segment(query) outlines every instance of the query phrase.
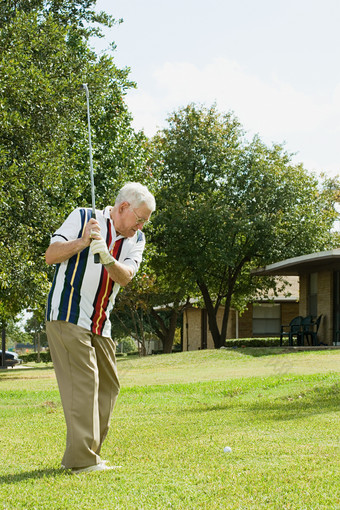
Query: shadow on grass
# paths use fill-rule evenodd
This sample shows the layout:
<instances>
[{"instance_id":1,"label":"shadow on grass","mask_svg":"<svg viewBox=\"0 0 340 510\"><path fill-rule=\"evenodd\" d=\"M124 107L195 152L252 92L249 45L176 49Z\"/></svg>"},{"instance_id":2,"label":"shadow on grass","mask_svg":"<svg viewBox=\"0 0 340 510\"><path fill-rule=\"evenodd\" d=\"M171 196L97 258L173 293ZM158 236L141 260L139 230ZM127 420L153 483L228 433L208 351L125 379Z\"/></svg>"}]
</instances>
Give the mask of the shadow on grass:
<instances>
[{"instance_id":1,"label":"shadow on grass","mask_svg":"<svg viewBox=\"0 0 340 510\"><path fill-rule=\"evenodd\" d=\"M232 348L228 350L230 350L237 353L242 355L243 354L247 356L258 357L263 357L268 356L285 354L289 352L288 348L282 347L243 347L245 348L240 347L238 348Z\"/></svg>"},{"instance_id":2,"label":"shadow on grass","mask_svg":"<svg viewBox=\"0 0 340 510\"><path fill-rule=\"evenodd\" d=\"M229 347L224 350L227 351L238 352L238 354L255 357L262 357L276 355L289 354L306 353L319 352L331 350L334 351L334 349L330 349L330 346L322 346L314 347L306 346L302 347L284 345L282 346L253 347L246 345L247 346L233 347Z\"/></svg>"},{"instance_id":3,"label":"shadow on grass","mask_svg":"<svg viewBox=\"0 0 340 510\"><path fill-rule=\"evenodd\" d=\"M137 358L131 357L118 357L117 359L117 363L122 364L120 363L125 363L130 362L134 359L138 359Z\"/></svg>"},{"instance_id":4,"label":"shadow on grass","mask_svg":"<svg viewBox=\"0 0 340 510\"><path fill-rule=\"evenodd\" d=\"M0 372L0 380L9 380L32 379L39 377L34 377L34 374L38 374L43 373L47 371L51 371L51 377L55 376L53 366L34 367L28 366L30 367L19 368L9 371L11 372L5 371ZM43 379L43 377L40 378Z\"/></svg>"},{"instance_id":5,"label":"shadow on grass","mask_svg":"<svg viewBox=\"0 0 340 510\"><path fill-rule=\"evenodd\" d=\"M36 366L28 365L30 366L24 365L23 367L19 367L14 369L15 371L25 369L36 370L41 371L45 370L49 370L53 369L53 364L49 364L49 365L44 364L43 366Z\"/></svg>"},{"instance_id":6,"label":"shadow on grass","mask_svg":"<svg viewBox=\"0 0 340 510\"><path fill-rule=\"evenodd\" d=\"M62 468L57 468L53 469L51 468L49 469L41 469L20 473L16 474L12 474L0 476L0 485L11 484L19 483L24 480L35 479L35 480L47 478L52 477L59 475L65 475L69 476L70 472Z\"/></svg>"},{"instance_id":7,"label":"shadow on grass","mask_svg":"<svg viewBox=\"0 0 340 510\"><path fill-rule=\"evenodd\" d=\"M340 406L340 392L338 384L330 388L318 388L308 393L302 392L299 394L287 395L283 397L277 398L273 401L269 401L253 405L253 411L260 413L264 411L269 420L273 420L286 421L298 419L302 417L314 416L336 412L339 412Z\"/></svg>"},{"instance_id":8,"label":"shadow on grass","mask_svg":"<svg viewBox=\"0 0 340 510\"><path fill-rule=\"evenodd\" d=\"M315 416L327 413L339 412L340 406L340 384L336 383L328 387L317 386L306 390L297 391L295 388L290 394L289 392L285 395L267 398L264 390L258 389L257 401L250 403L244 403L242 396L242 391L236 396L231 395L225 402L210 406L208 405L201 409L202 412L213 411L218 411L239 408L256 416L260 416L261 421L286 421L298 419L302 417ZM192 410L194 412L200 411L197 408Z\"/></svg>"}]
</instances>

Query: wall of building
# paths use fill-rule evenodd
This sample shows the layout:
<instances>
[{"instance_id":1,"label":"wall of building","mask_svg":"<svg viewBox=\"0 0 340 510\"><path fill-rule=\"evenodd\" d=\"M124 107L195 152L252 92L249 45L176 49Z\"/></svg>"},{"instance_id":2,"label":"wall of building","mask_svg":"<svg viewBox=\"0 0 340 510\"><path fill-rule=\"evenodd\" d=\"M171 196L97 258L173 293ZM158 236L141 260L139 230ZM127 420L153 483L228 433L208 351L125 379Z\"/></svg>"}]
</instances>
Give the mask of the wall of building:
<instances>
[{"instance_id":1,"label":"wall of building","mask_svg":"<svg viewBox=\"0 0 340 510\"><path fill-rule=\"evenodd\" d=\"M184 311L183 316L183 351L195 350L199 350L201 347L201 310L196 308L189 308Z\"/></svg>"},{"instance_id":2,"label":"wall of building","mask_svg":"<svg viewBox=\"0 0 340 510\"><path fill-rule=\"evenodd\" d=\"M303 316L304 317L308 315L308 286L309 276L307 275L301 275L300 278L300 289L299 310L299 315Z\"/></svg>"},{"instance_id":3,"label":"wall of building","mask_svg":"<svg viewBox=\"0 0 340 510\"><path fill-rule=\"evenodd\" d=\"M238 323L238 337L241 338L251 338L252 336L252 325L253 309L253 305L249 304L244 312L239 316ZM234 339L236 335L234 335L233 337Z\"/></svg>"},{"instance_id":4,"label":"wall of building","mask_svg":"<svg viewBox=\"0 0 340 510\"><path fill-rule=\"evenodd\" d=\"M184 311L183 316L183 351L194 350L200 350L202 347L202 310L198 308L189 308ZM235 334L235 317L236 315L234 310L231 309L228 323L227 336L229 338L233 338ZM214 349L214 342L209 328L209 324L207 321L207 329L206 333L207 341L207 349ZM224 308L222 307L218 310L217 319L219 327L221 327L223 318Z\"/></svg>"},{"instance_id":5,"label":"wall of building","mask_svg":"<svg viewBox=\"0 0 340 510\"><path fill-rule=\"evenodd\" d=\"M332 344L333 340L333 271L322 271L318 273L318 286L317 309L318 315L322 314L322 318L318 334L319 340L323 342L323 343Z\"/></svg>"},{"instance_id":6,"label":"wall of building","mask_svg":"<svg viewBox=\"0 0 340 510\"><path fill-rule=\"evenodd\" d=\"M318 341L330 345L333 343L333 272L328 270L323 270L318 272L317 285L317 314L318 316L322 314L322 318L318 334ZM308 298L309 278L309 274L300 276L300 301L299 314L303 316L309 315Z\"/></svg>"},{"instance_id":7,"label":"wall of building","mask_svg":"<svg viewBox=\"0 0 340 510\"><path fill-rule=\"evenodd\" d=\"M189 308L184 311L183 316L183 351L194 350L200 350L202 347L202 310L197 308ZM236 323L238 319L238 338L253 338L252 328L253 322L253 305L249 304L247 308L241 316L238 316L235 310L230 310L227 333L227 338L231 339L237 337L237 330ZM281 312L282 324L289 324L290 321L299 314L299 304L296 302L283 302L281 305ZM207 325L207 349L214 349L213 338ZM217 316L218 326L221 327L224 310L221 306Z\"/></svg>"},{"instance_id":8,"label":"wall of building","mask_svg":"<svg viewBox=\"0 0 340 510\"><path fill-rule=\"evenodd\" d=\"M289 302L285 303L282 303L281 308L281 324L286 325L290 323L292 319L299 315L300 315L299 310L299 303L297 302Z\"/></svg>"}]
</instances>

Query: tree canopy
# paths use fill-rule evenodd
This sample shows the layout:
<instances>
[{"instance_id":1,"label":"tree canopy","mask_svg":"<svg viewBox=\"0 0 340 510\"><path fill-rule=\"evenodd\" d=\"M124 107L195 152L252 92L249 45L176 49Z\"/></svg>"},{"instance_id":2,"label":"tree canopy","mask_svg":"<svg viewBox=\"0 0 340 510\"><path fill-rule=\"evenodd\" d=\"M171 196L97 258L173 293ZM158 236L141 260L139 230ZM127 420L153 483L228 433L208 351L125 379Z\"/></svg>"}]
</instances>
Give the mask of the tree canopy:
<instances>
[{"instance_id":1,"label":"tree canopy","mask_svg":"<svg viewBox=\"0 0 340 510\"><path fill-rule=\"evenodd\" d=\"M332 247L335 241L331 229L337 214L334 208L335 194L329 192L329 186L325 188L300 165L291 165L291 156L279 144L268 148L257 136L248 144L237 119L231 114L220 114L214 106L207 108L196 105L189 105L172 114L168 120L169 127L160 132L154 139L155 149L154 165L161 166L159 189L157 196L160 211L155 222L154 240L165 263L180 282L182 274L185 281L195 282L201 293L209 316L209 323L215 346L220 347L225 340L230 306L234 304L240 306L253 296L256 289L260 289L269 282L249 277L252 268L286 258ZM226 306L221 329L217 323L217 310L222 303ZM335 182L334 189L340 188Z\"/></svg>"},{"instance_id":2,"label":"tree canopy","mask_svg":"<svg viewBox=\"0 0 340 510\"><path fill-rule=\"evenodd\" d=\"M179 313L190 297L203 302L209 314L209 322L216 348L224 343L230 306L241 309L257 290L272 286L274 282L251 277L251 268L286 258L333 247L339 241L331 230L337 214L333 204L338 200L339 182L335 179L326 179L321 183L300 165L293 165L290 156L281 145L266 146L257 136L249 143L237 118L231 113L219 113L215 105L209 108L192 104L169 115L167 127L150 140L132 128L132 117L125 102L125 94L134 84L129 78L129 68L119 69L112 54L97 55L90 45L91 37L101 37L101 28L121 22L104 13L95 11L96 0L9 0L0 2L0 317L3 322L27 307L34 309L40 320L53 270L46 266L44 258L50 235L74 207L91 205L86 100L82 84L87 83L89 87L96 196L96 205L101 208L111 202L117 191L126 180L137 180L147 185L156 194L157 210L147 233L148 247L142 272L119 300L123 311L128 305L132 327L136 331L137 318L144 317L136 336L153 331L162 339L165 350L170 352ZM217 324L216 315L220 304L226 305L222 327ZM131 308L140 316L131 317Z\"/></svg>"},{"instance_id":3,"label":"tree canopy","mask_svg":"<svg viewBox=\"0 0 340 510\"><path fill-rule=\"evenodd\" d=\"M121 184L132 177L142 181L149 178L145 168L147 145L143 134L134 132L131 126L131 116L124 101L125 92L134 85L128 78L128 69L117 69L112 56L105 54L98 57L90 47L89 38L94 35L100 36L100 24L111 25L116 21L103 13L96 14L93 9L95 2L87 0L51 1L23 1L1 2L0 13L1 24L0 33L0 162L1 167L0 188L0 285L1 317L10 316L28 306L35 307L43 305L49 284L49 271L44 260L44 254L49 242L49 236L74 206L85 206L91 204L88 156L88 140L85 95L81 85L87 82L90 91L91 117L97 205L101 207L111 201Z\"/></svg>"}]
</instances>

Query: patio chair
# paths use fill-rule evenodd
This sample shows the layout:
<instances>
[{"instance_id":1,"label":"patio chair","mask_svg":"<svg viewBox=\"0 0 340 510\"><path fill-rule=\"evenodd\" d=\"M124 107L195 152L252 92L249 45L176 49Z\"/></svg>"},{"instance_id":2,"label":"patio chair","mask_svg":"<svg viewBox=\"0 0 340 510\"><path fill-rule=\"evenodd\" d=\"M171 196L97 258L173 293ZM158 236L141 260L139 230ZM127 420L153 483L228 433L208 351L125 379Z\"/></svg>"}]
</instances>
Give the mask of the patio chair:
<instances>
[{"instance_id":1,"label":"patio chair","mask_svg":"<svg viewBox=\"0 0 340 510\"><path fill-rule=\"evenodd\" d=\"M319 315L315 322L312 323L312 326L309 331L304 334L311 339L310 344L311 345L315 346L318 345L318 341L317 336L318 331L321 321L322 317L322 313L321 315Z\"/></svg>"},{"instance_id":2,"label":"patio chair","mask_svg":"<svg viewBox=\"0 0 340 510\"><path fill-rule=\"evenodd\" d=\"M288 341L289 345L293 345L293 341L295 336L298 344L301 340L301 323L303 319L303 317L301 316L297 316L290 321L289 325L281 325L280 340L280 346L282 346L282 342L284 337L288 337Z\"/></svg>"},{"instance_id":3,"label":"patio chair","mask_svg":"<svg viewBox=\"0 0 340 510\"><path fill-rule=\"evenodd\" d=\"M306 338L308 345L309 343L309 336L311 336L315 322L313 321L313 317L312 315L308 315L302 319L301 323L300 344L300 345L304 345L304 339Z\"/></svg>"}]
</instances>

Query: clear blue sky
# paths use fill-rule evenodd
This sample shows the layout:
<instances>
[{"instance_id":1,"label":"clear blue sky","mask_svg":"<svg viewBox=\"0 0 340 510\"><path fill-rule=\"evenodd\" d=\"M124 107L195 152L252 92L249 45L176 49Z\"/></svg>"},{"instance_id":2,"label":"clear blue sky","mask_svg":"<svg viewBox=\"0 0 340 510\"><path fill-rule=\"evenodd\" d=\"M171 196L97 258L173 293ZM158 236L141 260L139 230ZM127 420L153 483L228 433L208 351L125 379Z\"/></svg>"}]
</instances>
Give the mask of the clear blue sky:
<instances>
[{"instance_id":1,"label":"clear blue sky","mask_svg":"<svg viewBox=\"0 0 340 510\"><path fill-rule=\"evenodd\" d=\"M129 92L127 101L137 129L144 129L147 135L152 135L165 124L166 117L172 111L193 101L210 105L215 101L220 111L233 111L247 132L249 140L256 132L266 144L285 142L288 152L297 153L293 162L302 162L309 171L319 174L322 170L332 177L340 172L340 0L97 0L97 10L104 10L117 18L124 18L124 23L107 31L105 39L94 45L98 51L107 47L114 40L118 46L114 56L118 67L131 67L131 78L137 82L138 90Z\"/></svg>"}]
</instances>

